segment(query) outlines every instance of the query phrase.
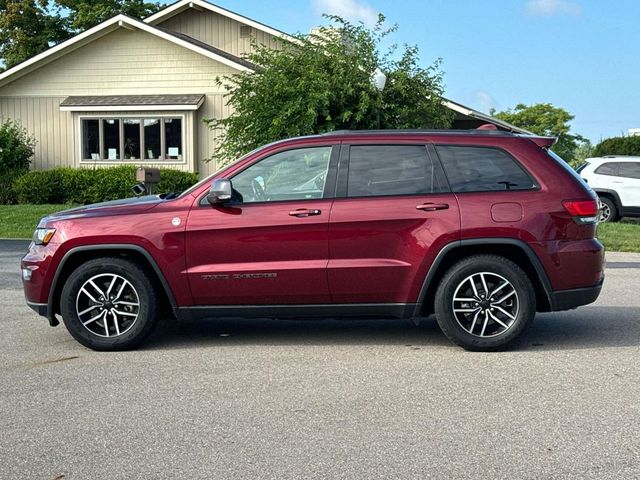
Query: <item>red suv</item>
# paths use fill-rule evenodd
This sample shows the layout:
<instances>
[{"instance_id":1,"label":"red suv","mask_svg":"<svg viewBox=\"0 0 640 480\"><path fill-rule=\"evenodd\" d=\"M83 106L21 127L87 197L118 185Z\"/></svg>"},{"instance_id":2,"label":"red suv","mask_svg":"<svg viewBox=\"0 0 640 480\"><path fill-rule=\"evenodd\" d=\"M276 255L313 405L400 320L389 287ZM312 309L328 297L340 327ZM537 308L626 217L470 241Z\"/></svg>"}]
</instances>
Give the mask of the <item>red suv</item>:
<instances>
[{"instance_id":1,"label":"red suv","mask_svg":"<svg viewBox=\"0 0 640 480\"><path fill-rule=\"evenodd\" d=\"M304 318L311 317L421 318L434 313L444 334L454 342L470 350L495 350L505 347L523 332L538 311L566 310L595 301L603 283L603 245L595 238L598 210L595 194L564 162L548 150L554 139L483 130L465 131L382 131L342 132L285 140L260 148L179 195L148 196L70 209L42 219L21 265L27 304L57 326L60 314L68 330L81 344L97 350L129 349L139 344L151 331L160 315L171 315L179 320L218 317Z\"/></svg>"}]
</instances>

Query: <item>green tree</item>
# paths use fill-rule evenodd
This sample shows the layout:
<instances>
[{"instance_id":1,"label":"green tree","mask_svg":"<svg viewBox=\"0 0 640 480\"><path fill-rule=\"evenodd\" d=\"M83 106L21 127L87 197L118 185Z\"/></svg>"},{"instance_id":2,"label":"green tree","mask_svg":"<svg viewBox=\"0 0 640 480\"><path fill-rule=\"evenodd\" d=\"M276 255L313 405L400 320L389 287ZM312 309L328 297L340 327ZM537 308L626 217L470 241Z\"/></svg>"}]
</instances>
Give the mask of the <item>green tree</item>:
<instances>
[{"instance_id":1,"label":"green tree","mask_svg":"<svg viewBox=\"0 0 640 480\"><path fill-rule=\"evenodd\" d=\"M311 35L295 35L292 41L283 41L278 50L255 44L255 50L246 58L255 66L255 70L217 79L218 85L225 88L227 103L232 108L233 114L227 118L207 120L211 128L222 133L213 159L225 162L235 159L245 153L266 143L293 136L322 133L342 129L397 128L445 128L451 125L453 115L440 104L443 87L439 60L425 68L420 66L418 48L405 46L398 60L394 60L394 51L380 52L381 41L396 28L383 29L384 16L380 15L377 25L370 29L361 24L355 25L335 16L328 17L333 24ZM377 68L387 74L386 88L380 93L373 85L372 77Z\"/></svg>"},{"instance_id":2,"label":"green tree","mask_svg":"<svg viewBox=\"0 0 640 480\"><path fill-rule=\"evenodd\" d=\"M619 155L640 156L640 136L623 136L619 137L614 137L602 140L593 150L593 156L598 157L608 155Z\"/></svg>"},{"instance_id":3,"label":"green tree","mask_svg":"<svg viewBox=\"0 0 640 480\"><path fill-rule=\"evenodd\" d=\"M56 4L68 11L68 20L70 27L74 32L78 32L86 30L118 14L125 14L132 17L140 19L150 15L158 11L162 6L156 2L148 2L141 0L56 0Z\"/></svg>"},{"instance_id":4,"label":"green tree","mask_svg":"<svg viewBox=\"0 0 640 480\"><path fill-rule=\"evenodd\" d=\"M66 27L66 20L57 13L48 10L48 0L0 0L0 62L5 70L45 50L55 43L68 38L69 33Z\"/></svg>"},{"instance_id":5,"label":"green tree","mask_svg":"<svg viewBox=\"0 0 640 480\"><path fill-rule=\"evenodd\" d=\"M587 139L583 139L583 141L579 142L578 146L574 152L574 156L573 163L570 164L575 167L583 164L585 159L593 156L594 148L591 142Z\"/></svg>"},{"instance_id":6,"label":"green tree","mask_svg":"<svg viewBox=\"0 0 640 480\"><path fill-rule=\"evenodd\" d=\"M558 137L558 141L551 149L566 161L571 163L575 161L576 150L585 139L579 135L571 133L570 123L575 117L562 108L556 107L549 103L529 105L519 104L513 108L502 112L496 112L493 108L489 114L539 135Z\"/></svg>"},{"instance_id":7,"label":"green tree","mask_svg":"<svg viewBox=\"0 0 640 480\"><path fill-rule=\"evenodd\" d=\"M161 9L161 4L136 0L0 0L0 63L4 63L4 68L9 68L80 32L90 28L116 15L121 13L137 18L143 18Z\"/></svg>"}]
</instances>

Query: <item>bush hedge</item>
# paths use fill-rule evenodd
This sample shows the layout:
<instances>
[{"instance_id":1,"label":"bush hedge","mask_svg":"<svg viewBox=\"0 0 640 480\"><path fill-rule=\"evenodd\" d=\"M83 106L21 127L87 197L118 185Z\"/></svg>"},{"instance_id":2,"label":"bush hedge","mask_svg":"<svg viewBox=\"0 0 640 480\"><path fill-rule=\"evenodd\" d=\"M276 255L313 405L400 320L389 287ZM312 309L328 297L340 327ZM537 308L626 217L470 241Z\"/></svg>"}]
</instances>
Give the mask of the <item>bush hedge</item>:
<instances>
[{"instance_id":1,"label":"bush hedge","mask_svg":"<svg viewBox=\"0 0 640 480\"><path fill-rule=\"evenodd\" d=\"M50 170L36 171L30 171L16 179L13 183L13 199L19 203L42 204L86 204L131 197L133 196L131 188L136 182L135 177L136 167L131 165L106 168L88 169L58 168ZM161 181L156 187L154 193L180 192L188 188L199 180L198 174L170 169L161 169Z\"/></svg>"},{"instance_id":2,"label":"bush hedge","mask_svg":"<svg viewBox=\"0 0 640 480\"><path fill-rule=\"evenodd\" d=\"M621 137L614 137L606 139L599 143L594 149L591 156L598 157L608 155L621 155L640 156L640 136L625 136Z\"/></svg>"},{"instance_id":3,"label":"bush hedge","mask_svg":"<svg viewBox=\"0 0 640 480\"><path fill-rule=\"evenodd\" d=\"M17 178L23 175L28 171L34 152L36 142L19 123L9 120L0 123L0 203L12 203L15 199L15 193L13 189L13 185Z\"/></svg>"}]
</instances>

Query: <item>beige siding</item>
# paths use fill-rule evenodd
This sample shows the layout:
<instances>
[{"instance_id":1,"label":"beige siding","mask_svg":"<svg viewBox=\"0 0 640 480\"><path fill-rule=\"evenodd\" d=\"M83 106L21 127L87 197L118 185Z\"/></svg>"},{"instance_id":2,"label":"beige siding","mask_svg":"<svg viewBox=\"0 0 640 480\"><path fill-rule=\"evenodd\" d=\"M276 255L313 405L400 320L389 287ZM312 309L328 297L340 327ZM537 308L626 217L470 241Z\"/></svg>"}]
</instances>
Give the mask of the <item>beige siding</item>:
<instances>
[{"instance_id":1,"label":"beige siding","mask_svg":"<svg viewBox=\"0 0 640 480\"><path fill-rule=\"evenodd\" d=\"M1 88L0 96L21 96L114 95L143 94L204 93L218 90L214 85L215 77L236 72L232 68L148 33L139 31L132 31L121 28Z\"/></svg>"},{"instance_id":2,"label":"beige siding","mask_svg":"<svg viewBox=\"0 0 640 480\"><path fill-rule=\"evenodd\" d=\"M230 67L145 32L119 29L63 57L0 88L0 117L19 120L38 141L33 168L43 169L65 166L80 166L78 114L60 111L59 104L68 95L113 95L203 93L218 99L212 101L221 104L220 91L213 83L217 76L235 73ZM214 145L211 133L202 122L200 113L178 112L154 112L167 114L178 113L187 115L185 154L188 162L184 165L173 165L174 168L198 170L199 161L210 155L209 150L201 150L199 143L205 142L208 147ZM222 110L208 107L212 100L208 98L202 108L209 108L213 115L219 115ZM150 111L142 115L154 116ZM107 115L119 115L115 111ZM132 115L136 112L120 112Z\"/></svg>"},{"instance_id":3,"label":"beige siding","mask_svg":"<svg viewBox=\"0 0 640 480\"><path fill-rule=\"evenodd\" d=\"M197 141L196 150L199 163L198 169L201 177L207 176L214 172L219 166L213 161L206 161L215 152L216 138L220 134L211 130L204 122L205 119L219 119L228 117L232 110L226 105L226 101L223 95L209 95L197 114L196 126L197 136Z\"/></svg>"},{"instance_id":4,"label":"beige siding","mask_svg":"<svg viewBox=\"0 0 640 480\"><path fill-rule=\"evenodd\" d=\"M189 9L159 24L163 28L182 33L237 56L241 56L251 51L251 38L240 38L240 29L241 23L213 12ZM278 48L278 41L276 37L252 27L251 36L260 43L271 48Z\"/></svg>"},{"instance_id":5,"label":"beige siding","mask_svg":"<svg viewBox=\"0 0 640 480\"><path fill-rule=\"evenodd\" d=\"M72 117L71 113L60 111L59 104L65 97L52 97L0 97L0 118L16 120L32 135L37 139L33 168L40 169L45 169L63 166L70 166L74 164L73 146L74 142L74 135Z\"/></svg>"}]
</instances>

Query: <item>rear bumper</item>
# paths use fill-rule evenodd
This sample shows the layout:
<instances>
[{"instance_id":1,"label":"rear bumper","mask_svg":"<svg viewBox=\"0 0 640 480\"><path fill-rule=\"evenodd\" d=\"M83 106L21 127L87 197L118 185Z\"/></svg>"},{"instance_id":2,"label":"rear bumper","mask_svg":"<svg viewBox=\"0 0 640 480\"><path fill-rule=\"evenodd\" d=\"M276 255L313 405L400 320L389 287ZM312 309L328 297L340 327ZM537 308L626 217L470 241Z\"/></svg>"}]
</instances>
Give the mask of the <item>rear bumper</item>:
<instances>
[{"instance_id":1,"label":"rear bumper","mask_svg":"<svg viewBox=\"0 0 640 480\"><path fill-rule=\"evenodd\" d=\"M552 311L558 311L574 309L580 306L589 304L595 301L598 297L601 291L604 280L604 276L597 285L589 287L566 290L560 290L551 292L550 298Z\"/></svg>"}]
</instances>

